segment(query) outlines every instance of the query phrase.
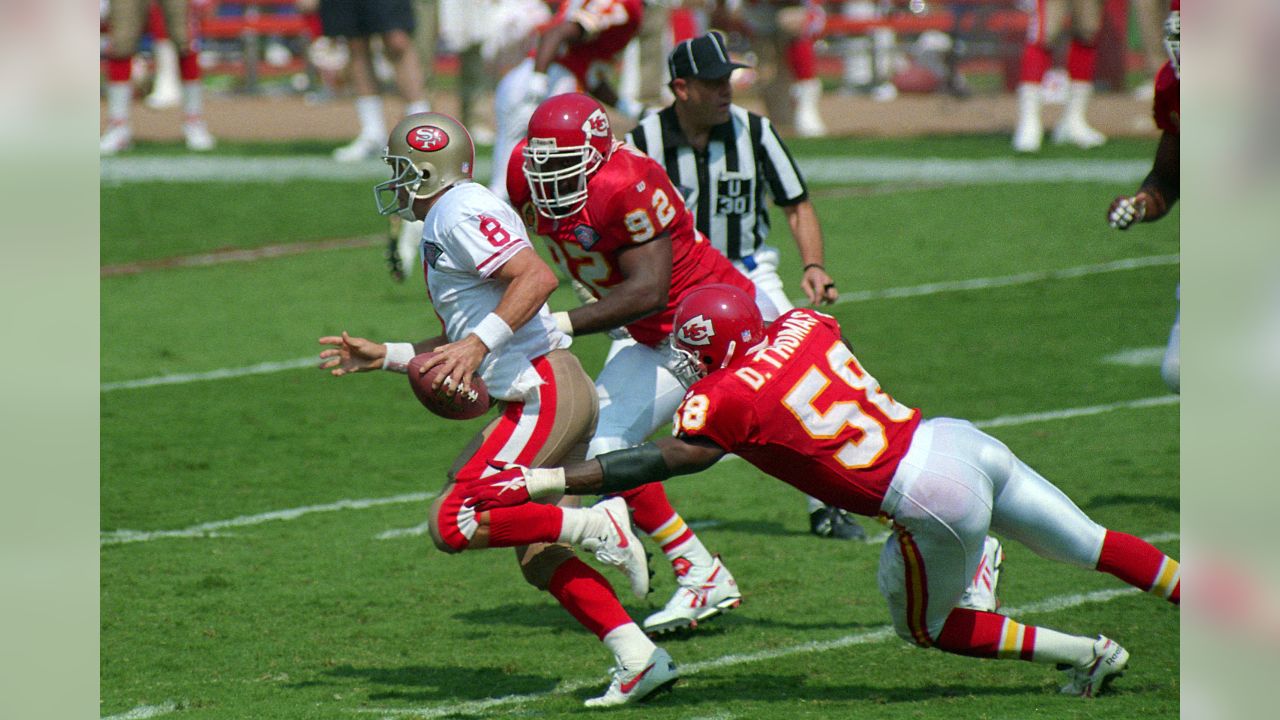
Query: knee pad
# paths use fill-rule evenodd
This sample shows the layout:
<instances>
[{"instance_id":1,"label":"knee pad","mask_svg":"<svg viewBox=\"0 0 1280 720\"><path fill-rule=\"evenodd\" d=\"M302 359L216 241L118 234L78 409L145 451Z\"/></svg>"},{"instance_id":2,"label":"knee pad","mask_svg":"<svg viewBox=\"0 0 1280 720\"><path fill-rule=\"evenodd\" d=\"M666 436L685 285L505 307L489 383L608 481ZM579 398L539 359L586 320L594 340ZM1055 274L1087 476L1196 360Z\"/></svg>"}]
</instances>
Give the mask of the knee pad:
<instances>
[{"instance_id":1,"label":"knee pad","mask_svg":"<svg viewBox=\"0 0 1280 720\"><path fill-rule=\"evenodd\" d=\"M436 548L443 552L451 554L459 553L467 549L471 538L478 526L475 509L462 506L463 498L460 493L451 492L433 504L429 520L429 533Z\"/></svg>"},{"instance_id":2,"label":"knee pad","mask_svg":"<svg viewBox=\"0 0 1280 720\"><path fill-rule=\"evenodd\" d=\"M528 583L539 590L545 591L549 589L551 579L557 568L575 555L569 546L561 544L539 544L521 548L518 552L518 557L521 567L521 572Z\"/></svg>"}]
</instances>

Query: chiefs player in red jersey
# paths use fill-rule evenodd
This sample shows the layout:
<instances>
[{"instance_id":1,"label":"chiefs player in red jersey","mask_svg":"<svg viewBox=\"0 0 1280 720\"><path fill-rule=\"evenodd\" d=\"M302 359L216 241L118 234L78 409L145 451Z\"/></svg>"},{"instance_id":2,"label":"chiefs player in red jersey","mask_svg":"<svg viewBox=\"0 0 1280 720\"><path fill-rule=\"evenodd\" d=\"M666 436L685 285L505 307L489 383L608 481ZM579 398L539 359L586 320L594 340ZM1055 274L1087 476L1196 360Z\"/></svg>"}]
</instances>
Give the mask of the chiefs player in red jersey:
<instances>
[{"instance_id":1,"label":"chiefs player in red jersey","mask_svg":"<svg viewBox=\"0 0 1280 720\"><path fill-rule=\"evenodd\" d=\"M1135 194L1115 197L1108 209L1107 220L1111 227L1124 231L1136 223L1154 221L1164 217L1180 195L1180 0L1173 0L1170 13L1165 26L1165 44L1170 59L1156 75L1153 109L1154 121L1161 134L1152 169ZM1180 391L1180 321L1176 315L1162 363L1161 373L1168 387L1175 392Z\"/></svg>"},{"instance_id":2,"label":"chiefs player in red jersey","mask_svg":"<svg viewBox=\"0 0 1280 720\"><path fill-rule=\"evenodd\" d=\"M613 138L607 114L598 102L584 94L566 94L545 100L530 118L527 139L515 148L508 170L508 188L513 205L520 209L531 231L543 236L557 264L599 301L553 315L564 332L579 335L625 327L636 342L610 356L596 381L601 415L586 457L640 444L670 420L684 389L671 370L675 362L669 341L676 304L695 288L712 283L727 283L743 290L771 318L778 314L770 301L696 230L693 218L660 164ZM664 609L646 619L642 627L651 634L693 626L741 602L733 577L718 558L713 557L670 504L660 484L625 493L636 525L658 542L675 569L679 587Z\"/></svg>"},{"instance_id":3,"label":"chiefs player in red jersey","mask_svg":"<svg viewBox=\"0 0 1280 720\"><path fill-rule=\"evenodd\" d=\"M1020 460L1004 444L962 419L928 418L884 392L843 341L836 319L810 309L793 309L766 327L751 298L732 286L708 286L688 294L676 311L673 347L700 379L691 385L677 414L674 435L565 468L537 469L510 466L468 501L479 509L514 504L545 495L607 493L706 469L730 452L820 500L860 514L886 516L894 530L881 555L879 583L899 636L919 645L975 657L1020 659L1067 666L1063 693L1091 696L1124 669L1130 654L1110 638L1077 636L1024 624L997 613L993 586L983 606L959 607L989 547L988 530L1014 538L1044 557L1107 573L1176 604L1180 601L1179 563L1143 540L1099 526L1055 486Z\"/></svg>"},{"instance_id":4,"label":"chiefs player in red jersey","mask_svg":"<svg viewBox=\"0 0 1280 720\"><path fill-rule=\"evenodd\" d=\"M504 76L495 90L495 116L497 124L494 147L493 175L490 189L501 197L506 197L507 163L512 149L524 136L531 113L546 98L570 92L586 92L617 109L624 116L637 120L645 108L637 103L621 99L606 77L608 69L627 45L639 32L644 12L644 0L560 0L555 16L539 31L535 46L527 58Z\"/></svg>"}]
</instances>

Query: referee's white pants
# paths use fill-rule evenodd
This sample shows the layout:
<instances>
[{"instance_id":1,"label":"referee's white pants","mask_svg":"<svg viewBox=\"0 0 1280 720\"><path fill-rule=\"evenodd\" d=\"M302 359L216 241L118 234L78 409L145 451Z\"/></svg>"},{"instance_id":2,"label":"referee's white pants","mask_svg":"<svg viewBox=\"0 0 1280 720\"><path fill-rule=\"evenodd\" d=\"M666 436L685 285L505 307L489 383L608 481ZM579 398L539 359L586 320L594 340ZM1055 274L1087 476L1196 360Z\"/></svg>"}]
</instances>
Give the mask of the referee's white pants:
<instances>
[{"instance_id":1,"label":"referee's white pants","mask_svg":"<svg viewBox=\"0 0 1280 720\"><path fill-rule=\"evenodd\" d=\"M529 80L535 70L533 58L527 58L504 75L497 85L495 93L495 117L496 125L492 168L493 172L489 186L490 190L503 199L509 199L507 188L507 169L511 152L527 133L528 122L537 105L526 101ZM574 75L563 66L553 62L548 68L548 97L578 91L578 83Z\"/></svg>"},{"instance_id":2,"label":"referee's white pants","mask_svg":"<svg viewBox=\"0 0 1280 720\"><path fill-rule=\"evenodd\" d=\"M631 339L613 341L604 366L596 380L600 409L596 432L589 445L586 457L590 459L607 452L635 446L645 442L654 431L671 421L685 393L685 389L670 370L674 359L670 343L665 341L656 348L640 344ZM757 292L757 305L766 321L770 322L780 315L767 295Z\"/></svg>"},{"instance_id":3,"label":"referee's white pants","mask_svg":"<svg viewBox=\"0 0 1280 720\"><path fill-rule=\"evenodd\" d=\"M989 529L1021 543L1042 557L1090 569L1096 565L1106 532L1055 486L1015 456L1008 447L965 420L935 418L921 422L879 508L893 520L894 531L882 551L878 579L879 588L888 603L895 629L902 638L925 645L937 639L947 618L975 575Z\"/></svg>"},{"instance_id":4,"label":"referee's white pants","mask_svg":"<svg viewBox=\"0 0 1280 720\"><path fill-rule=\"evenodd\" d=\"M750 257L750 261L734 260L733 265L753 282L758 295L762 294L768 297L780 315L794 308L784 289L782 280L778 272L780 254L777 248L762 244Z\"/></svg>"}]
</instances>

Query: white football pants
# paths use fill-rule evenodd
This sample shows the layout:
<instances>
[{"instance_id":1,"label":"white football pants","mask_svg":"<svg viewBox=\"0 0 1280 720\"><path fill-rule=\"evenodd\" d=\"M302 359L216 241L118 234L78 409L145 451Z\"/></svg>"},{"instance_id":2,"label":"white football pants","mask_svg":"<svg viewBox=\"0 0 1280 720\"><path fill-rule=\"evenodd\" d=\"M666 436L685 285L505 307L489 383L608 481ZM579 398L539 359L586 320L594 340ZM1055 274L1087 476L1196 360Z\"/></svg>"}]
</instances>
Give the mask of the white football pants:
<instances>
[{"instance_id":1,"label":"white football pants","mask_svg":"<svg viewBox=\"0 0 1280 720\"><path fill-rule=\"evenodd\" d=\"M600 412L596 432L589 445L586 458L590 459L604 453L636 446L646 441L653 432L671 420L686 391L669 369L673 360L670 342L664 342L656 348L640 344L631 339L614 340L604 366L596 380L596 388L600 404ZM757 292L756 302L767 324L777 318L779 313L767 295Z\"/></svg>"},{"instance_id":2,"label":"white football pants","mask_svg":"<svg viewBox=\"0 0 1280 720\"><path fill-rule=\"evenodd\" d=\"M1090 569L1096 566L1106 531L1083 512L1064 493L1016 457L1003 443L963 420L939 418L922 421L880 507L894 521L894 531L882 551L878 579L881 594L886 598L897 634L909 641L919 642L922 634L934 641L975 574L989 530L1022 543L1042 557Z\"/></svg>"}]
</instances>

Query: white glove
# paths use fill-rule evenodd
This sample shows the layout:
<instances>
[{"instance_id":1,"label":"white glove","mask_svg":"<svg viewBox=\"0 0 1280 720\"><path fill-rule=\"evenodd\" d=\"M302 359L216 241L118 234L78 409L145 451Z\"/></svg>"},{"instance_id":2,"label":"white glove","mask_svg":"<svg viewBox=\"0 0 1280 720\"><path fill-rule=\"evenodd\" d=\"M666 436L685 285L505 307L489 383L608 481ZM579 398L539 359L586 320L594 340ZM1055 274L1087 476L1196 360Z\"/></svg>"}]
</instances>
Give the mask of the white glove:
<instances>
[{"instance_id":1,"label":"white glove","mask_svg":"<svg viewBox=\"0 0 1280 720\"><path fill-rule=\"evenodd\" d=\"M1145 217L1147 206L1146 199L1135 196L1131 197L1122 196L1115 198L1110 206L1107 217L1109 225L1114 229L1125 230L1133 224L1141 222Z\"/></svg>"}]
</instances>

